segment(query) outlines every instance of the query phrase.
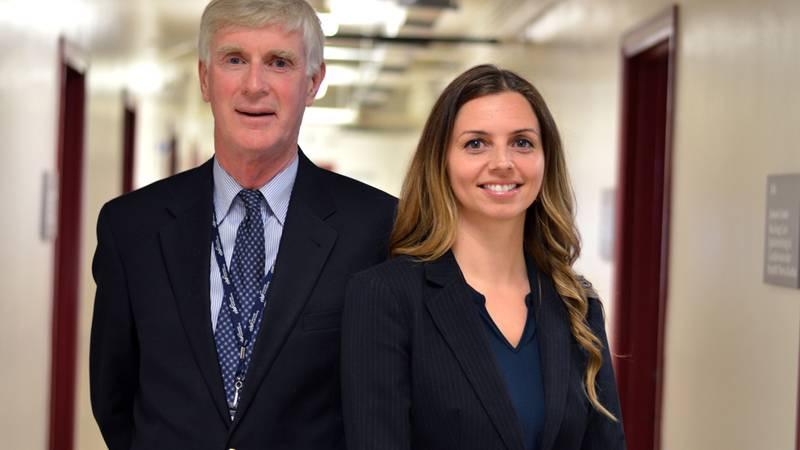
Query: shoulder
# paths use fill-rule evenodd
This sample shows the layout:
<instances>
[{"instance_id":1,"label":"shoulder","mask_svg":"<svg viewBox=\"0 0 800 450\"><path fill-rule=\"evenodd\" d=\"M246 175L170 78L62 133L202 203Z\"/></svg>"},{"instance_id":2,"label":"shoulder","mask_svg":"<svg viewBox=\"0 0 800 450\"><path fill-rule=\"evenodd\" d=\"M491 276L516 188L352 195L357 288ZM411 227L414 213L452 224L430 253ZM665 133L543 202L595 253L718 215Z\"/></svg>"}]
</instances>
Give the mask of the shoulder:
<instances>
[{"instance_id":1,"label":"shoulder","mask_svg":"<svg viewBox=\"0 0 800 450\"><path fill-rule=\"evenodd\" d=\"M384 262L363 271L356 273L351 280L351 285L356 286L371 285L380 284L393 291L402 291L422 280L424 276L423 269L424 263L417 260L409 256L404 255L391 258Z\"/></svg>"},{"instance_id":2,"label":"shoulder","mask_svg":"<svg viewBox=\"0 0 800 450\"><path fill-rule=\"evenodd\" d=\"M351 199L364 202L392 207L396 204L397 200L396 198L374 187L362 182L346 176L321 168L314 166L311 175L315 177L317 182L322 186L327 189L329 193L338 199Z\"/></svg>"},{"instance_id":3,"label":"shoulder","mask_svg":"<svg viewBox=\"0 0 800 450\"><path fill-rule=\"evenodd\" d=\"M129 193L124 194L113 199L104 204L99 214L98 225L105 223L112 224L124 229L141 229L161 222L166 215L169 207L188 207L195 201L206 198L206 194L210 195L213 181L211 177L210 167L207 163L203 165L152 183Z\"/></svg>"},{"instance_id":4,"label":"shoulder","mask_svg":"<svg viewBox=\"0 0 800 450\"><path fill-rule=\"evenodd\" d=\"M323 196L335 207L336 213L329 221L339 227L341 232L358 240L371 240L378 239L382 248L389 247L383 242L387 240L394 221L397 199L382 191L357 180L319 168L313 167L307 175L312 178L316 188L311 191Z\"/></svg>"},{"instance_id":5,"label":"shoulder","mask_svg":"<svg viewBox=\"0 0 800 450\"><path fill-rule=\"evenodd\" d=\"M349 297L360 298L371 303L375 302L387 305L392 304L404 304L415 303L421 299L425 277L424 272L424 263L408 256L397 256L363 271L359 272L352 276L348 285Z\"/></svg>"},{"instance_id":6,"label":"shoulder","mask_svg":"<svg viewBox=\"0 0 800 450\"><path fill-rule=\"evenodd\" d=\"M596 291L591 282L582 275L578 274L577 279L584 291L584 293L588 299L593 299L597 301L601 301L599 295Z\"/></svg>"},{"instance_id":7,"label":"shoulder","mask_svg":"<svg viewBox=\"0 0 800 450\"><path fill-rule=\"evenodd\" d=\"M588 303L587 322L593 330L593 332L597 333L599 329L605 329L605 313L602 301L596 290L590 281L581 275L577 275L577 278L582 287L587 298Z\"/></svg>"},{"instance_id":8,"label":"shoulder","mask_svg":"<svg viewBox=\"0 0 800 450\"><path fill-rule=\"evenodd\" d=\"M421 301L423 278L421 264L408 257L402 256L393 258L378 265L357 273L351 277L346 289L345 316L352 317L362 317L366 315L385 315L394 317L399 320L409 320L414 315L413 311L417 309L417 304Z\"/></svg>"}]
</instances>

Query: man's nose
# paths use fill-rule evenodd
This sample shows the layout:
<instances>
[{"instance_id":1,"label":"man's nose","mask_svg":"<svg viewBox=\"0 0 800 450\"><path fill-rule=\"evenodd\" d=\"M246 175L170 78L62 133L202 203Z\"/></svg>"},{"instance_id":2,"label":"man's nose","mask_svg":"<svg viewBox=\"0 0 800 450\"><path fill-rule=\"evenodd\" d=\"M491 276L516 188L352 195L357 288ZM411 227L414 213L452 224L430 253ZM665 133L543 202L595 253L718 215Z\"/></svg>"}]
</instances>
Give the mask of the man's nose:
<instances>
[{"instance_id":1,"label":"man's nose","mask_svg":"<svg viewBox=\"0 0 800 450\"><path fill-rule=\"evenodd\" d=\"M246 95L262 95L268 93L268 87L267 72L264 67L258 64L252 64L248 66L243 85L243 90Z\"/></svg>"}]
</instances>

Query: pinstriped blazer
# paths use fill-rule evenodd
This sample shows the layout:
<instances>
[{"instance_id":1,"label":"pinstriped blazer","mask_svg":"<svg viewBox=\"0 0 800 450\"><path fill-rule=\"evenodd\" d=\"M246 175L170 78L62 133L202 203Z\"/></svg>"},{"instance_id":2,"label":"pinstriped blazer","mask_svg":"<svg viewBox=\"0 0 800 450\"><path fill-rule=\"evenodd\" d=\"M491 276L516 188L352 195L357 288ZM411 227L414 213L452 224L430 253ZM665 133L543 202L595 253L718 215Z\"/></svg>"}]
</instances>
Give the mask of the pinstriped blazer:
<instances>
[{"instance_id":1,"label":"pinstriped blazer","mask_svg":"<svg viewBox=\"0 0 800 450\"><path fill-rule=\"evenodd\" d=\"M448 253L438 260L426 263L416 262L406 256L396 258L356 275L348 285L343 317L342 358L343 408L347 445L349 450L523 450L522 431L502 378L495 364L478 315L466 289L467 285L452 254ZM539 341L545 397L545 421L538 450L622 450L625 444L621 422L614 422L594 410L589 403L581 384L587 358L570 333L567 312L549 277L542 276L539 281L541 296L534 292L534 310ZM601 403L620 419L619 403L603 321L602 309L596 294L590 300L588 323L604 344L604 362L596 381Z\"/></svg>"}]
</instances>

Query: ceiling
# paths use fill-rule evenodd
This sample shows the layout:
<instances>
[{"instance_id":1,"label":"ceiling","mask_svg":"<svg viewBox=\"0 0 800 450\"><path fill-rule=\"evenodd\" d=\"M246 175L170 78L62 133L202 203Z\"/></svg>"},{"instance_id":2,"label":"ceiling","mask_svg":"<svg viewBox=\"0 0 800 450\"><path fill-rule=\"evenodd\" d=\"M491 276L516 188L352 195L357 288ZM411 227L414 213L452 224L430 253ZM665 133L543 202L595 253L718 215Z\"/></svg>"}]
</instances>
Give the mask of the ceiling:
<instances>
[{"instance_id":1,"label":"ceiling","mask_svg":"<svg viewBox=\"0 0 800 450\"><path fill-rule=\"evenodd\" d=\"M344 123L354 126L378 128L415 126L445 82L470 65L488 60L505 49L522 46L552 46L593 47L616 44L620 27L626 27L632 12L613 0L309 0L322 17L326 32L337 31L327 38L325 53L328 69L324 95L314 104L318 107L354 111ZM74 37L90 56L95 89L125 90L140 95L158 95L176 104L199 100L196 90L185 87L196 82L197 63L195 46L197 29L206 0L49 0L48 16L55 17L68 36ZM34 3L27 0L3 0L16 5L13 10L20 20L44 27L54 25L41 22L42 2Z\"/></svg>"}]
</instances>

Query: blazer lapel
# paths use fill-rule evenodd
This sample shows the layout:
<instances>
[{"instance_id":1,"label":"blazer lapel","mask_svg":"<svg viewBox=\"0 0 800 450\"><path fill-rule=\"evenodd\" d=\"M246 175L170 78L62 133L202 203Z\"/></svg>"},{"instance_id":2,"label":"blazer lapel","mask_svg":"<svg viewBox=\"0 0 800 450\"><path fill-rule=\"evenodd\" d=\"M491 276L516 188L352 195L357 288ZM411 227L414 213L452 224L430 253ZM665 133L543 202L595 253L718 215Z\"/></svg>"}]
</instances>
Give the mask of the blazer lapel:
<instances>
[{"instance_id":1,"label":"blazer lapel","mask_svg":"<svg viewBox=\"0 0 800 450\"><path fill-rule=\"evenodd\" d=\"M439 330L450 347L491 420L509 450L523 450L523 440L517 417L503 381L493 362L494 358L482 332L483 325L469 300L470 294L452 253L449 252L437 260L426 264L426 277L435 287L425 294L425 304Z\"/></svg>"},{"instance_id":2,"label":"blazer lapel","mask_svg":"<svg viewBox=\"0 0 800 450\"><path fill-rule=\"evenodd\" d=\"M540 443L540 449L545 450L551 450L562 421L565 409L567 396L572 352L571 344L572 338L569 326L569 319L561 297L557 292L550 277L543 275L538 275L538 281L540 296L540 301L534 309L540 349L545 401L545 421Z\"/></svg>"},{"instance_id":3,"label":"blazer lapel","mask_svg":"<svg viewBox=\"0 0 800 450\"><path fill-rule=\"evenodd\" d=\"M213 180L211 160L190 174L186 174L183 184L177 186L173 197L174 204L168 209L175 219L161 230L160 235L162 249L167 271L184 330L188 338L197 363L222 420L227 424L229 419L222 380L217 359L210 314L209 282Z\"/></svg>"},{"instance_id":4,"label":"blazer lapel","mask_svg":"<svg viewBox=\"0 0 800 450\"><path fill-rule=\"evenodd\" d=\"M313 289L337 238L337 232L324 221L335 212L335 205L325 187L319 184L319 170L301 152L299 166L280 243L272 285L268 294L267 306L255 345L247 377L247 394L242 399L232 430L245 414L263 380L295 324Z\"/></svg>"}]
</instances>

